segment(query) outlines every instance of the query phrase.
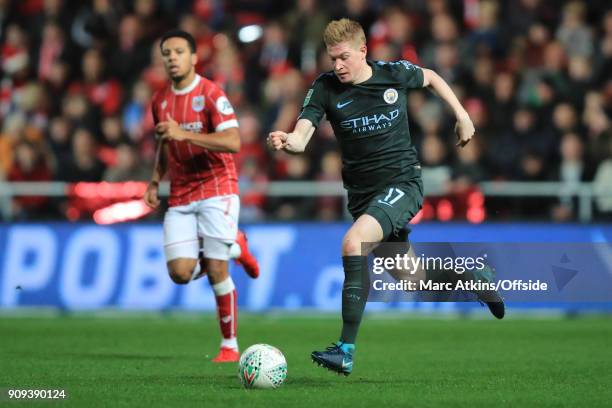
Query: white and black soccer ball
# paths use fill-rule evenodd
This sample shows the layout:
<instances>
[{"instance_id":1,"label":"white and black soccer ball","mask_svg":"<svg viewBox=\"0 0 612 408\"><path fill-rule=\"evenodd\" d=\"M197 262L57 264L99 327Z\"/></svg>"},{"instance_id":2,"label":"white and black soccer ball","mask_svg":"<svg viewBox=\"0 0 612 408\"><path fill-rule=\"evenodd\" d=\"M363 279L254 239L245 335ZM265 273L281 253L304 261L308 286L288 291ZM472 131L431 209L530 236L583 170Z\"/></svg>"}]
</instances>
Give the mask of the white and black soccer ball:
<instances>
[{"instance_id":1,"label":"white and black soccer ball","mask_svg":"<svg viewBox=\"0 0 612 408\"><path fill-rule=\"evenodd\" d=\"M287 374L287 365L285 357L279 349L267 344L255 344L246 349L242 354L239 361L239 370L238 375L241 382L245 388L272 389L280 387L285 381Z\"/></svg>"}]
</instances>

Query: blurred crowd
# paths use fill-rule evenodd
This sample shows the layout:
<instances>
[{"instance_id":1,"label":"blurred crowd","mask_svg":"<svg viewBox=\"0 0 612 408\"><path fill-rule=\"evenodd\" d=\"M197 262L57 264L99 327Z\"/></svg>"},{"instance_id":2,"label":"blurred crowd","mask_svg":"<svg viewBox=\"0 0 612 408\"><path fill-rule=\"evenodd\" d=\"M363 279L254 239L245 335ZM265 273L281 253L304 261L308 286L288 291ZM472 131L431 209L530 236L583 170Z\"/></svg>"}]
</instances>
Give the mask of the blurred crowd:
<instances>
[{"instance_id":1,"label":"blurred crowd","mask_svg":"<svg viewBox=\"0 0 612 408\"><path fill-rule=\"evenodd\" d=\"M332 69L320 37L331 18L349 17L362 23L367 35L370 60L406 60L437 71L456 91L477 127L476 138L463 149L455 148L452 114L427 90L414 90L408 95L412 138L420 153L428 191L451 195L484 180L562 181L569 191L577 182L594 180L596 191L610 191L612 184L612 9L607 1L503 0L346 0L332 3L319 0L125 0L0 0L0 178L11 181L105 181L149 180L155 143L149 106L152 94L167 83L157 40L165 30L178 27L192 33L198 42L198 72L222 85L239 115L243 148L236 157L242 190L255 183L279 180L340 180L342 166L331 126L323 121L303 155L270 154L263 143L269 130L292 130L307 88L319 72ZM342 215L342 200L330 196L308 201L298 198L270 198L254 192L242 195L242 219L339 219ZM560 191L560 197L548 200L491 200L489 213L498 217L536 217L559 220L576 219L576 200ZM17 218L64 216L62 206L43 197L20 197L12 203ZM612 199L597 199L594 212L603 216L612 212Z\"/></svg>"}]
</instances>

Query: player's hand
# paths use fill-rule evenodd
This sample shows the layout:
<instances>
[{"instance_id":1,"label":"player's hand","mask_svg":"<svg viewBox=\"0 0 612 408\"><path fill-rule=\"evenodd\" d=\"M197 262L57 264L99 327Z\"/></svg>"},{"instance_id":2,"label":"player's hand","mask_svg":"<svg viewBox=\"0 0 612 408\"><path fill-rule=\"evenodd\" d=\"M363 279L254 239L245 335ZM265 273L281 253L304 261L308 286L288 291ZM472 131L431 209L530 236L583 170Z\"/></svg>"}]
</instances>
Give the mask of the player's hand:
<instances>
[{"instance_id":1,"label":"player's hand","mask_svg":"<svg viewBox=\"0 0 612 408\"><path fill-rule=\"evenodd\" d=\"M163 139L170 140L182 141L186 139L185 133L180 127L177 121L172 118L169 113L166 113L166 121L161 122L156 125L155 130Z\"/></svg>"},{"instance_id":2,"label":"player's hand","mask_svg":"<svg viewBox=\"0 0 612 408\"><path fill-rule=\"evenodd\" d=\"M148 185L143 198L145 204L149 207L153 209L157 208L159 206L160 202L158 194L158 184L153 182Z\"/></svg>"},{"instance_id":3,"label":"player's hand","mask_svg":"<svg viewBox=\"0 0 612 408\"><path fill-rule=\"evenodd\" d=\"M466 145L472 138L475 132L475 128L469 116L467 114L458 118L457 122L455 126L455 131L458 140L456 145L462 147Z\"/></svg>"},{"instance_id":4,"label":"player's hand","mask_svg":"<svg viewBox=\"0 0 612 408\"><path fill-rule=\"evenodd\" d=\"M267 141L268 146L273 150L278 151L283 149L287 145L288 134L284 132L280 131L273 131L275 132L270 132Z\"/></svg>"}]
</instances>

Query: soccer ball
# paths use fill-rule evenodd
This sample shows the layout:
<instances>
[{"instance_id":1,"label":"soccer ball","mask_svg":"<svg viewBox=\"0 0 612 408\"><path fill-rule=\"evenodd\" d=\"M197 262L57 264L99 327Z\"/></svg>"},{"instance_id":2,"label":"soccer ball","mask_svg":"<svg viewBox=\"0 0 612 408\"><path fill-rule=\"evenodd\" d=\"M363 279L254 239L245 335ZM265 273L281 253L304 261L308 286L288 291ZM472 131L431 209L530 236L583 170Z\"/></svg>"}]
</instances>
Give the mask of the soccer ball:
<instances>
[{"instance_id":1,"label":"soccer ball","mask_svg":"<svg viewBox=\"0 0 612 408\"><path fill-rule=\"evenodd\" d=\"M246 388L272 389L280 387L285 381L287 374L287 365L285 357L279 349L267 344L255 344L246 349L242 354L239 361L239 370L238 375L242 385Z\"/></svg>"}]
</instances>

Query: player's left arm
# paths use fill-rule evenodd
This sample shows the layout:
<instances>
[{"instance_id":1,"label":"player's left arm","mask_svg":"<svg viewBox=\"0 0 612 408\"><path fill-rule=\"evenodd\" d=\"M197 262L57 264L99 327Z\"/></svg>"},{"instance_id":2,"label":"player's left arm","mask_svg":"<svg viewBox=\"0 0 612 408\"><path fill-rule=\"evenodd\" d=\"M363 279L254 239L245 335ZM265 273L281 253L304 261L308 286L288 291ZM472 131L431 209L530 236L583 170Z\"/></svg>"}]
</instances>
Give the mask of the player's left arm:
<instances>
[{"instance_id":1,"label":"player's left arm","mask_svg":"<svg viewBox=\"0 0 612 408\"><path fill-rule=\"evenodd\" d=\"M455 126L455 130L458 140L457 145L463 147L471 140L475 132L474 126L467 112L458 99L454 92L442 77L432 70L423 68L423 87L427 87L432 90L450 106L454 113L457 121Z\"/></svg>"},{"instance_id":2,"label":"player's left arm","mask_svg":"<svg viewBox=\"0 0 612 408\"><path fill-rule=\"evenodd\" d=\"M196 133L185 130L180 127L177 121L167 114L166 121L160 123L156 126L156 130L164 139L168 140L185 141L207 149L211 151L218 152L236 153L240 150L241 144L240 135L238 127L231 127L223 130L210 133Z\"/></svg>"}]
</instances>

